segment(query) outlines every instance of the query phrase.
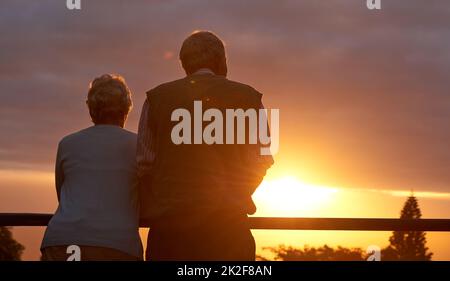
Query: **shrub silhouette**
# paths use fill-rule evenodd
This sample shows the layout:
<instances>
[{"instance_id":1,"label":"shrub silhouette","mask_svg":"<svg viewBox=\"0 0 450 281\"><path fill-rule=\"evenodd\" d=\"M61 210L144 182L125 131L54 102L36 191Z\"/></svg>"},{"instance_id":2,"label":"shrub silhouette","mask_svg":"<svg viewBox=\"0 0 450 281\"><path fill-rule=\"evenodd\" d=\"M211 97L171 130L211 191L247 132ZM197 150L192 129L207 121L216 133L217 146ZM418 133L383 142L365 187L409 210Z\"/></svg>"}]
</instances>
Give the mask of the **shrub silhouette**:
<instances>
[{"instance_id":1,"label":"shrub silhouette","mask_svg":"<svg viewBox=\"0 0 450 281\"><path fill-rule=\"evenodd\" d=\"M295 248L291 246L280 245L277 247L266 247L262 249L268 250L275 254L274 260L285 261L361 261L365 260L365 252L360 248L347 248L339 246L336 248L329 247L328 245L324 245L320 247L311 247L306 244L303 248ZM266 258L259 256L257 257L261 260L267 260Z\"/></svg>"},{"instance_id":2,"label":"shrub silhouette","mask_svg":"<svg viewBox=\"0 0 450 281\"><path fill-rule=\"evenodd\" d=\"M11 232L9 228L5 227L0 227L0 261L20 261L24 248L24 246L17 242L13 237Z\"/></svg>"}]
</instances>

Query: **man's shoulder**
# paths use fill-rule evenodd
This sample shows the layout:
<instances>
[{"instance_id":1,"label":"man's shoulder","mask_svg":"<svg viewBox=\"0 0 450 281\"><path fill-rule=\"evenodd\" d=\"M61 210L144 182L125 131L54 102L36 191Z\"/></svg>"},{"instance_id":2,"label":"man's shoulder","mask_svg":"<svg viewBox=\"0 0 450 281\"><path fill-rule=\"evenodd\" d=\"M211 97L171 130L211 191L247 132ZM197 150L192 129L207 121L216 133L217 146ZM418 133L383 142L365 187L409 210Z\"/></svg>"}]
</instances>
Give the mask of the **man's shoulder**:
<instances>
[{"instance_id":1,"label":"man's shoulder","mask_svg":"<svg viewBox=\"0 0 450 281\"><path fill-rule=\"evenodd\" d=\"M259 99L263 96L260 92L253 87L247 84L225 78L226 77L215 76L214 79L209 79L210 83L215 83L215 90L218 87L225 91L232 93L236 93L242 95L253 97ZM188 80L188 76L180 79L175 80L161 84L153 88L146 92L148 97L156 97L170 93L175 93L182 88L186 87Z\"/></svg>"},{"instance_id":2,"label":"man's shoulder","mask_svg":"<svg viewBox=\"0 0 450 281\"><path fill-rule=\"evenodd\" d=\"M225 79L227 84L231 87L237 90L241 93L242 93L255 96L257 97L261 97L262 95L260 92L253 87L247 84L233 80Z\"/></svg>"},{"instance_id":3,"label":"man's shoulder","mask_svg":"<svg viewBox=\"0 0 450 281\"><path fill-rule=\"evenodd\" d=\"M167 92L171 92L174 88L177 88L184 84L186 80L186 76L185 78L182 78L178 79L168 82L163 83L151 89L146 92L147 96L154 96L163 93Z\"/></svg>"}]
</instances>

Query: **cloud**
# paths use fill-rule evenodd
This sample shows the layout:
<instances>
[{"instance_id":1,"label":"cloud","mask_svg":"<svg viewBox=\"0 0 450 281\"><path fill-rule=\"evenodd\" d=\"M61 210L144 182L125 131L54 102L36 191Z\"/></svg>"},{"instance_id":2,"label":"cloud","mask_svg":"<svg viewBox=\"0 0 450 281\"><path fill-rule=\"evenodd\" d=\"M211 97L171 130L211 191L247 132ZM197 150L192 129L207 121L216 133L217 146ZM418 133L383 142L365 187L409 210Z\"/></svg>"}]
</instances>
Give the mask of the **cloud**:
<instances>
[{"instance_id":1,"label":"cloud","mask_svg":"<svg viewBox=\"0 0 450 281\"><path fill-rule=\"evenodd\" d=\"M413 0L383 1L382 11L367 11L364 1L196 1L84 1L82 11L70 11L65 8L65 1L44 1L6 0L0 2L0 99L0 148L0 168L21 167L41 167L51 169L57 142L64 135L89 125L89 118L84 103L88 82L102 73L113 72L124 75L134 93L135 106L129 121L129 129L135 130L145 90L163 82L181 77L183 73L176 58L179 46L186 35L196 29L211 29L226 41L230 66L230 78L252 84L265 94L264 102L267 106L281 108L281 148L276 165L282 169L293 166L314 181L329 185L369 187L374 186L414 187L429 190L450 191L450 151L447 146L450 141L450 98L448 94L450 65L450 30L448 23L450 8L444 1L429 1Z\"/></svg>"}]
</instances>

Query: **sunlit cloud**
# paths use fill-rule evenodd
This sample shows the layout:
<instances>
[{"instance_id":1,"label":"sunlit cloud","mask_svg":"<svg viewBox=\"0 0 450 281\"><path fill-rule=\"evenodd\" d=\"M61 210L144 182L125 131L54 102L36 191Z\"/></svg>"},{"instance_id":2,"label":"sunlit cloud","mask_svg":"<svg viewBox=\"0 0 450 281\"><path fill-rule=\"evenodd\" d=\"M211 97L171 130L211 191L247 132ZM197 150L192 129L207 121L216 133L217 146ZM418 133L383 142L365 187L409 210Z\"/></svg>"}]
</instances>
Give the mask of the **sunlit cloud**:
<instances>
[{"instance_id":1,"label":"sunlit cloud","mask_svg":"<svg viewBox=\"0 0 450 281\"><path fill-rule=\"evenodd\" d=\"M415 196L419 198L434 199L446 200L450 200L450 193L442 192L419 191L394 190L385 190L369 189L369 191L374 192L382 193L397 197L401 197L405 198L409 196Z\"/></svg>"}]
</instances>

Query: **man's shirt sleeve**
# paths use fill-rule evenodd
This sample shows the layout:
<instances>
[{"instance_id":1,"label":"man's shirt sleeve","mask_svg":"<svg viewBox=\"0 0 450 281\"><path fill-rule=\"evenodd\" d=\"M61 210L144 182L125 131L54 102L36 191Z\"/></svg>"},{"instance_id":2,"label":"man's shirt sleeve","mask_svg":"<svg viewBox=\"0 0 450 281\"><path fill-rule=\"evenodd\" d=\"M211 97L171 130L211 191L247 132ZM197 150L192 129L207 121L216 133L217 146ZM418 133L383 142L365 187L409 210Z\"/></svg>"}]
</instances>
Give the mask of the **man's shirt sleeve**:
<instances>
[{"instance_id":1,"label":"man's shirt sleeve","mask_svg":"<svg viewBox=\"0 0 450 281\"><path fill-rule=\"evenodd\" d=\"M150 170L155 158L155 152L153 148L153 133L151 125L149 121L150 115L150 108L149 104L148 99L146 99L143 106L140 119L138 131L137 149L137 153L136 158L137 162L138 176L142 177L150 172L148 171Z\"/></svg>"},{"instance_id":2,"label":"man's shirt sleeve","mask_svg":"<svg viewBox=\"0 0 450 281\"><path fill-rule=\"evenodd\" d=\"M254 183L252 185L253 189L251 190L252 194L259 185L263 179L266 174L266 172L274 163L273 157L271 154L267 155L261 155L262 148L269 148L270 144L266 145L261 143L258 137L258 145L251 145L247 152L247 161L244 162L247 166L247 172L242 174L243 178L241 180L245 181L245 177L249 181ZM266 114L262 101L260 101L259 107L260 111L258 114ZM267 131L269 138L270 136L269 124L265 124L267 127ZM265 119L267 120L267 115Z\"/></svg>"}]
</instances>

